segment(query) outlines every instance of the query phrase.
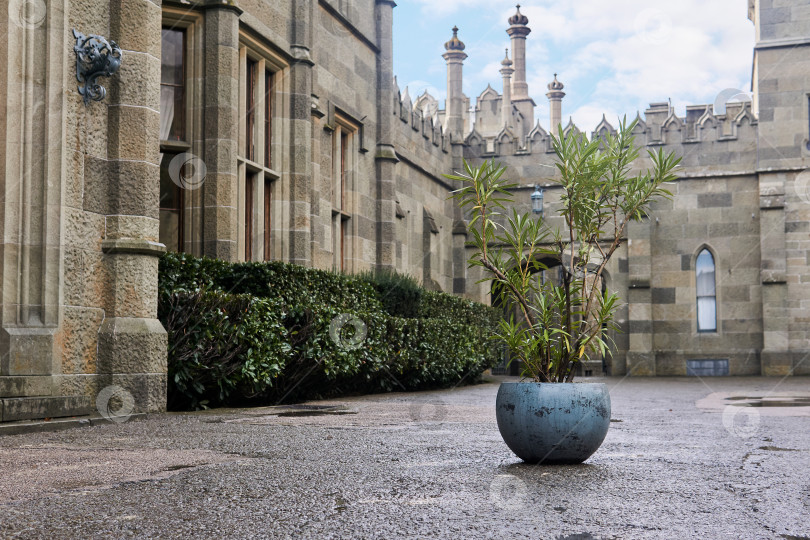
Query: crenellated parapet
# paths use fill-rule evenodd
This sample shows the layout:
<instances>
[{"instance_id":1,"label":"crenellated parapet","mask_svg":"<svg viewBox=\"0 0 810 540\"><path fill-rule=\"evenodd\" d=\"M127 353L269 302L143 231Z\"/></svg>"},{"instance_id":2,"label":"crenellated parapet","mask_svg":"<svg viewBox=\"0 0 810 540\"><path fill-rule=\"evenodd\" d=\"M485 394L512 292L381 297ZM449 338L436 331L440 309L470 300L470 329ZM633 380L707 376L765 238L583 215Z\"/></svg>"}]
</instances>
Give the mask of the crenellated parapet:
<instances>
[{"instance_id":1,"label":"crenellated parapet","mask_svg":"<svg viewBox=\"0 0 810 540\"><path fill-rule=\"evenodd\" d=\"M437 101L426 92L422 94L415 105L410 96L408 86L403 92L399 90L395 77L394 82L394 116L398 117L402 125L411 128L406 130L400 130L399 133L410 139L426 141L432 145L435 151L445 154L449 152L451 140L450 133L446 132L440 118L440 112L437 107Z\"/></svg>"},{"instance_id":2,"label":"crenellated parapet","mask_svg":"<svg viewBox=\"0 0 810 540\"><path fill-rule=\"evenodd\" d=\"M637 123L633 130L636 144L641 147L665 147L683 158L683 166L692 168L715 168L721 166L741 171L751 169L751 157L756 149L757 118L753 114L750 102L727 103L725 113L715 115L712 105L701 105L687 106L685 116L678 116L667 102L653 103L644 113L636 116ZM536 156L543 162L554 160L550 133L538 121L528 133L524 144L520 144L518 136L511 129L503 128L496 134L484 135L475 128L467 135L465 156L471 157L492 158L514 156ZM601 121L589 135L591 139L617 133L614 126L604 114ZM565 135L582 132L570 119L563 129Z\"/></svg>"}]
</instances>

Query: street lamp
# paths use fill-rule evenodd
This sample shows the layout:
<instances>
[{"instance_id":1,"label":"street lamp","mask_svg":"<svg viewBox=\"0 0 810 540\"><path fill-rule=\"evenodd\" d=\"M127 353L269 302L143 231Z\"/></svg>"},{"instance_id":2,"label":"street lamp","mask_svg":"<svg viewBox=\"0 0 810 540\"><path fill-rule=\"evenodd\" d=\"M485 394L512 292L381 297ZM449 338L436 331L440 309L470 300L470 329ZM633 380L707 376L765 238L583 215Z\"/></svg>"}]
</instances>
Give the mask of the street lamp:
<instances>
[{"instance_id":1,"label":"street lamp","mask_svg":"<svg viewBox=\"0 0 810 540\"><path fill-rule=\"evenodd\" d=\"M531 194L532 208L533 213L543 215L543 204L544 196L543 192L540 188L539 185L535 185L535 191Z\"/></svg>"}]
</instances>

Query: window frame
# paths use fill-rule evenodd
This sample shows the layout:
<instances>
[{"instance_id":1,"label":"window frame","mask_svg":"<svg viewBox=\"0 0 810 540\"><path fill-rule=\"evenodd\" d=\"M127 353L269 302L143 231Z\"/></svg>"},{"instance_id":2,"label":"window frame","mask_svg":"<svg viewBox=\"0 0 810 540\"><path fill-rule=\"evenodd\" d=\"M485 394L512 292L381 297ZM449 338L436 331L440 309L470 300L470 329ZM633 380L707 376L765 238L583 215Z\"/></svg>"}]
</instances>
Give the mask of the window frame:
<instances>
[{"instance_id":1,"label":"window frame","mask_svg":"<svg viewBox=\"0 0 810 540\"><path fill-rule=\"evenodd\" d=\"M182 137L177 139L160 139L161 145L186 145L190 147L188 132L189 128L188 115L188 103L189 99L188 84L189 78L188 67L189 53L188 55L189 37L189 32L187 27L172 24L162 21L161 28L161 34L165 30L181 31L183 36L182 45L182 74L183 80L181 85L163 83L161 74L161 82L160 80L161 93L164 86L170 86L176 88L182 88ZM161 56L162 54L162 35L161 37Z\"/></svg>"},{"instance_id":2,"label":"window frame","mask_svg":"<svg viewBox=\"0 0 810 540\"><path fill-rule=\"evenodd\" d=\"M160 155L158 165L160 169L165 154L181 154L186 152L201 155L201 144L195 134L196 130L201 124L198 117L197 104L195 99L196 75L202 68L202 57L194 52L201 50L201 33L202 16L192 11L166 7L162 8L161 31L165 29L181 30L184 34L183 45L183 140L159 140ZM201 221L202 215L194 211L194 207L201 196L178 186L178 229L177 248L179 252L184 252L193 246L191 235L194 224Z\"/></svg>"},{"instance_id":3,"label":"window frame","mask_svg":"<svg viewBox=\"0 0 810 540\"><path fill-rule=\"evenodd\" d=\"M289 67L280 56L244 29L240 29L239 46L239 118L237 155L239 204L238 212L239 232L237 243L237 251L241 260L270 260L282 258L280 231L265 228L283 220L271 216L282 211L280 203L283 198L280 183L283 162L278 143L281 139L282 120L280 116L280 84L286 84L285 73ZM251 115L247 114L250 101L247 90L249 64L255 68L252 99L254 107ZM249 198L245 192L249 189L253 191ZM271 214L269 218L265 215L269 210ZM248 147L251 142L253 151ZM269 187L270 193L264 194Z\"/></svg>"},{"instance_id":4,"label":"window frame","mask_svg":"<svg viewBox=\"0 0 810 540\"><path fill-rule=\"evenodd\" d=\"M695 290L695 299L696 315L695 317L697 333L705 335L718 334L719 325L717 293L717 278L718 274L717 267L717 259L715 253L706 246L702 246L697 252L694 262ZM714 294L709 295L705 294L700 294L700 286L698 282L699 277L698 272L698 261L705 252L710 257L713 276L713 284ZM711 299L714 307L714 327L705 329L701 327L701 312L700 299Z\"/></svg>"},{"instance_id":5,"label":"window frame","mask_svg":"<svg viewBox=\"0 0 810 540\"><path fill-rule=\"evenodd\" d=\"M332 170L332 235L333 267L334 271L350 272L354 270L355 237L353 233L354 221L351 219L355 209L355 172L358 154L360 149L359 142L360 125L336 110L331 140Z\"/></svg>"}]
</instances>

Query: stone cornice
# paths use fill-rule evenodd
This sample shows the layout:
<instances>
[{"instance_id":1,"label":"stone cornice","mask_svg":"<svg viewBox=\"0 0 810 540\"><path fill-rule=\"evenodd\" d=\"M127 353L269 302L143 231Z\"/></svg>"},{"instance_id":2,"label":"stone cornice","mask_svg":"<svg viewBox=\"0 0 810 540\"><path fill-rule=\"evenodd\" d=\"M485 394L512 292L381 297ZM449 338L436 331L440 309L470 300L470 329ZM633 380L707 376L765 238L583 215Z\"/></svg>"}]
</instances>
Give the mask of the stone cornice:
<instances>
[{"instance_id":1,"label":"stone cornice","mask_svg":"<svg viewBox=\"0 0 810 540\"><path fill-rule=\"evenodd\" d=\"M166 246L162 243L150 241L142 239L110 239L102 241L102 252L106 254L137 254L157 257L166 252Z\"/></svg>"},{"instance_id":2,"label":"stone cornice","mask_svg":"<svg viewBox=\"0 0 810 540\"><path fill-rule=\"evenodd\" d=\"M759 50L777 48L795 47L800 46L810 45L810 37L803 37L801 38L778 39L772 40L767 40L761 41L754 46L754 50Z\"/></svg>"},{"instance_id":3,"label":"stone cornice","mask_svg":"<svg viewBox=\"0 0 810 540\"><path fill-rule=\"evenodd\" d=\"M236 0L204 0L201 7L204 9L221 9L234 11L237 15L241 15L243 11L237 4Z\"/></svg>"}]
</instances>

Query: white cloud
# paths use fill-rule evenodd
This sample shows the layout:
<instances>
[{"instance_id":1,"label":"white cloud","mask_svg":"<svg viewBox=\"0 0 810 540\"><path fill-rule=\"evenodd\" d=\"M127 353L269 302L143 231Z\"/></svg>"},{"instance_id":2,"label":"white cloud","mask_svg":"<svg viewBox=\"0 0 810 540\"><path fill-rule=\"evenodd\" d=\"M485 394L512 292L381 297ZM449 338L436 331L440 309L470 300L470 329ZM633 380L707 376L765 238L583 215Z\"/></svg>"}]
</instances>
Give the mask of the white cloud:
<instances>
[{"instance_id":1,"label":"white cloud","mask_svg":"<svg viewBox=\"0 0 810 540\"><path fill-rule=\"evenodd\" d=\"M466 11L470 9L489 6L492 4L492 0L443 0L439 1L433 0L415 0L414 3L419 4L422 12L424 16L435 17L440 17Z\"/></svg>"},{"instance_id":2,"label":"white cloud","mask_svg":"<svg viewBox=\"0 0 810 540\"><path fill-rule=\"evenodd\" d=\"M679 115L687 104L712 103L719 92L726 88L749 89L754 27L746 18L746 4L741 0L683 0L676 2L641 0L579 0L575 2L556 2L552 0L524 0L520 9L529 19L532 31L527 40L527 77L530 93L537 103L536 116L547 127L546 86L556 71L564 84L567 97L563 101L563 115L566 122L569 114L583 131L591 131L605 114L614 125L618 116L634 117L637 110L643 111L650 102L671 100ZM413 0L409 5L418 7L426 17L452 17L462 29L472 27L471 21L485 21L474 36L470 30L463 36L469 57L465 62L465 94L475 97L489 84L501 91L500 61L508 41L506 20L514 11L513 0ZM431 71L439 71L443 65L430 60Z\"/></svg>"}]
</instances>

